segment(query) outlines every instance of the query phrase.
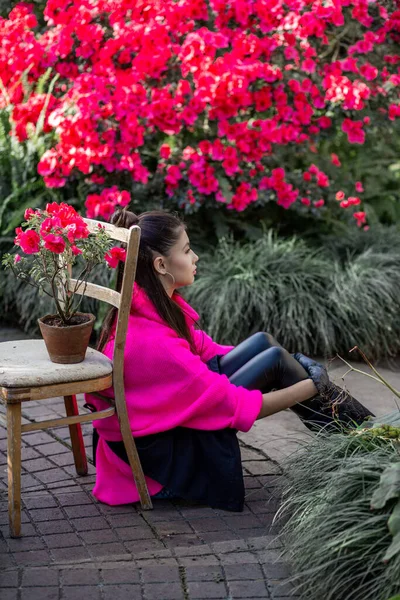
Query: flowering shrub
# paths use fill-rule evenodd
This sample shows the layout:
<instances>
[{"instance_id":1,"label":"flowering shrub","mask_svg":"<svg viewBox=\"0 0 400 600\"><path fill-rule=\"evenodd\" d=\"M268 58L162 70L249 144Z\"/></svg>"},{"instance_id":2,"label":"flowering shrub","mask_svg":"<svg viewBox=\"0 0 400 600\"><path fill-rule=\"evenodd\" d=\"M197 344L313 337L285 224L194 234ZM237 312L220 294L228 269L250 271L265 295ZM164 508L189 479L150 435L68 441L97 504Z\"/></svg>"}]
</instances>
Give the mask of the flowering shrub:
<instances>
[{"instance_id":1,"label":"flowering shrub","mask_svg":"<svg viewBox=\"0 0 400 600\"><path fill-rule=\"evenodd\" d=\"M88 277L95 267L105 261L111 267L116 267L119 260L125 261L125 250L121 248L110 248L110 238L102 227L94 234L90 234L87 225L81 216L68 204L48 203L45 210L34 210L30 208L25 211L25 222L21 225L28 226L23 230L20 226L16 230L15 244L26 256L5 254L2 261L4 267L12 270L16 276L37 288L54 300L59 317L64 325L68 325L80 306ZM70 270L76 262L78 256L82 257L84 263L79 265L81 271L71 292L69 286ZM77 301L74 294L82 295Z\"/></svg>"},{"instance_id":2,"label":"flowering shrub","mask_svg":"<svg viewBox=\"0 0 400 600\"><path fill-rule=\"evenodd\" d=\"M280 206L315 213L340 206L360 226L365 226L366 215L352 189L339 190L318 163L318 143L339 128L350 144L363 144L370 129L400 117L399 91L400 87L400 9L398 0L292 0L282 3L271 0L146 0L48 1L44 12L47 28L41 33L35 33L36 20L28 3L14 7L7 20L0 20L0 72L4 90L1 102L14 104L15 135L24 138L28 123L34 123L44 106L41 94L25 101L21 76L24 71L31 82L37 80L49 67L60 76L45 109L44 127L55 130L59 142L43 154L37 169L49 187L61 187L73 179L82 178L88 186L87 215L108 219L115 205L129 203L130 191L162 183L171 202L189 211L205 206L224 206L236 212L274 200ZM280 148L291 152L290 168L280 162ZM333 154L331 163L340 169L340 156ZM312 152L316 159L303 167ZM344 192L339 205L335 199L340 191Z\"/></svg>"}]
</instances>

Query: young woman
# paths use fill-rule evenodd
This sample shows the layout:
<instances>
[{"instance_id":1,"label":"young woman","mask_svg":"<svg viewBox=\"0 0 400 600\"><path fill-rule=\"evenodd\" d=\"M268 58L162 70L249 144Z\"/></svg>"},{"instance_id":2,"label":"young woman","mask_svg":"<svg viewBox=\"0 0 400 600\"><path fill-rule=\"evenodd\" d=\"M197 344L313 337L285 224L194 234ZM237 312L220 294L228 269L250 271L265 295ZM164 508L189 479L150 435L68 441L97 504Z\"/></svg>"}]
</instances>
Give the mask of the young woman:
<instances>
[{"instance_id":1,"label":"young woman","mask_svg":"<svg viewBox=\"0 0 400 600\"><path fill-rule=\"evenodd\" d=\"M342 391L331 383L323 366L300 354L291 355L266 333L255 334L235 347L218 344L196 326L199 316L177 292L179 288L193 284L198 257L193 251L183 222L175 216L165 211L150 211L138 216L121 209L114 214L111 222L120 227L141 226L141 236L136 278L126 341L124 378L128 414L150 493L154 497L179 497L222 509L237 511L243 510L244 488L237 431L248 431L255 421L287 408L294 410L309 428L329 426L334 423L333 406L339 420L346 424L360 423L372 413L348 395L337 400ZM117 416L95 422L94 449L97 474L94 495L101 501L111 505L136 502L139 498L119 431ZM116 309L112 307L104 322L97 348L112 358L114 340ZM105 403L87 395L87 401L100 409L105 407ZM124 264L120 263L117 278L117 288L121 287Z\"/></svg>"}]
</instances>

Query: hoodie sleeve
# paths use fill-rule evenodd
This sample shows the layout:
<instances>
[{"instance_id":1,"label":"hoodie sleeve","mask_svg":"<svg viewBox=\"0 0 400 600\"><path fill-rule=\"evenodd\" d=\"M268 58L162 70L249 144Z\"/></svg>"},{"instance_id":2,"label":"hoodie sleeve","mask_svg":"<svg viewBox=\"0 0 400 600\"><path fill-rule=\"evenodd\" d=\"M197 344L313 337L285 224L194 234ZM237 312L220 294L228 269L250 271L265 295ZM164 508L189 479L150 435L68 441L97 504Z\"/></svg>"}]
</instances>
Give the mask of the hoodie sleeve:
<instances>
[{"instance_id":1,"label":"hoodie sleeve","mask_svg":"<svg viewBox=\"0 0 400 600\"><path fill-rule=\"evenodd\" d=\"M249 430L254 423L261 409L262 393L257 390L250 391L242 387L233 385L226 376L210 371L198 355L193 354L186 340L179 338L170 338L167 344L164 340L157 348L159 359L155 373L154 362L147 373L142 369L139 386L137 380L130 382L130 368L125 370L126 400L133 432L139 435L150 434L180 426L197 429L212 430L227 428L234 428L244 432ZM129 364L129 354L125 359L125 365ZM143 393L145 389L145 402Z\"/></svg>"},{"instance_id":2,"label":"hoodie sleeve","mask_svg":"<svg viewBox=\"0 0 400 600\"><path fill-rule=\"evenodd\" d=\"M213 341L211 337L208 334L201 330L197 330L193 329L193 337L196 349L202 361L206 362L212 358L217 355L224 355L233 350L235 346L221 345Z\"/></svg>"}]
</instances>

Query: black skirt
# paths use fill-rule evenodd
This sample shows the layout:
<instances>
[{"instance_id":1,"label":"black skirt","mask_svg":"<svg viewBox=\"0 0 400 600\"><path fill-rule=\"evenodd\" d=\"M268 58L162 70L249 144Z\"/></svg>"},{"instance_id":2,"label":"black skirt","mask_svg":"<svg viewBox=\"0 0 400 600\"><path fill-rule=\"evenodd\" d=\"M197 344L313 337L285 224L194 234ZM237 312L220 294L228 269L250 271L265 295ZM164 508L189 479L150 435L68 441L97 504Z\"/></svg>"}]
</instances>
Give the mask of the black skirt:
<instances>
[{"instance_id":1,"label":"black skirt","mask_svg":"<svg viewBox=\"0 0 400 600\"><path fill-rule=\"evenodd\" d=\"M134 438L145 475L157 481L178 497L212 507L230 511L242 512L244 504L244 485L240 451L236 430L228 429L208 431L178 427L171 430L147 436ZM128 461L123 442L107 442L110 449L126 462ZM219 372L218 358L214 357L207 364L211 370Z\"/></svg>"}]
</instances>

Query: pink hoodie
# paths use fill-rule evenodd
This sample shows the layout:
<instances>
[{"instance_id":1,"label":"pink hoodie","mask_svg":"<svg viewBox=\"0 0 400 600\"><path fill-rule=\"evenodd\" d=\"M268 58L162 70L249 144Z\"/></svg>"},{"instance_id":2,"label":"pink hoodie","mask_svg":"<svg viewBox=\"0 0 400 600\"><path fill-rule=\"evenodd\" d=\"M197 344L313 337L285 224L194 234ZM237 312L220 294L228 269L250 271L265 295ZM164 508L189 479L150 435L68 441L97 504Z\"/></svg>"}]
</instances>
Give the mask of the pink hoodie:
<instances>
[{"instance_id":1,"label":"pink hoodie","mask_svg":"<svg viewBox=\"0 0 400 600\"><path fill-rule=\"evenodd\" d=\"M191 351L189 343L164 322L145 292L135 283L124 356L124 376L126 400L129 420L134 437L146 436L180 426L203 430L216 430L229 427L247 432L254 423L261 409L262 395L258 390L251 391L231 384L227 376L210 371L205 363L214 356L227 354L234 347L217 344L203 331L193 328L199 316L182 297L174 293L173 299L183 310L193 338L197 354ZM100 436L96 457L97 478L93 493L99 500L108 504L122 504L138 501L139 497L129 466L112 452L104 441L121 441L117 415L93 422ZM162 485L146 477L151 496L162 490ZM106 408L107 404L87 394L85 399L99 409ZM112 359L114 340L112 335L103 352ZM112 396L114 390L110 389L102 393Z\"/></svg>"}]
</instances>

